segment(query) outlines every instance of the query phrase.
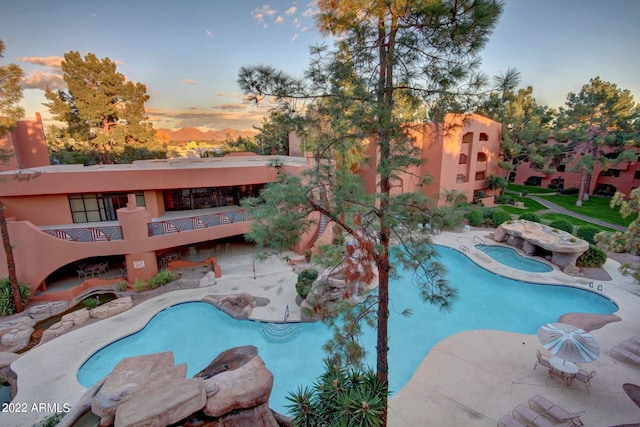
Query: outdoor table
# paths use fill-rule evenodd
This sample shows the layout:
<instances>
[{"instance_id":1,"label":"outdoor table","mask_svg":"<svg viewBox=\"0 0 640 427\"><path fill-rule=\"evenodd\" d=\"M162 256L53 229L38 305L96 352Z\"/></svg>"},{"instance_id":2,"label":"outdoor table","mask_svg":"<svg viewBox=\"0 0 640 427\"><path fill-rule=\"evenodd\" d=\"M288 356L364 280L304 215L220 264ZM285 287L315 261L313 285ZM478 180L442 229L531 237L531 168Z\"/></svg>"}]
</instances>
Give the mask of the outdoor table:
<instances>
[{"instance_id":1,"label":"outdoor table","mask_svg":"<svg viewBox=\"0 0 640 427\"><path fill-rule=\"evenodd\" d=\"M92 264L84 267L83 270L85 271L86 275L91 275L91 277L95 277L94 276L99 270L102 265L102 264L97 263L99 264Z\"/></svg>"},{"instance_id":2,"label":"outdoor table","mask_svg":"<svg viewBox=\"0 0 640 427\"><path fill-rule=\"evenodd\" d=\"M566 361L558 357L553 357L548 360L552 368L562 373L564 381L567 386L570 386L572 381L575 377L579 370L578 366L574 362Z\"/></svg>"}]
</instances>

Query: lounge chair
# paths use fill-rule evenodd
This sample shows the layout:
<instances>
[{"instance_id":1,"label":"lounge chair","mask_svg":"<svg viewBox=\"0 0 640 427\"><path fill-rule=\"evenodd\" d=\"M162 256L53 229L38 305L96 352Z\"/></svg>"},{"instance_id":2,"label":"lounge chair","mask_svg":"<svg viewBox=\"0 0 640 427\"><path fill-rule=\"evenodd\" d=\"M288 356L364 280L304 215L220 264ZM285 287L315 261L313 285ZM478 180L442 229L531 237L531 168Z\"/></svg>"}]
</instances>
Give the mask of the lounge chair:
<instances>
[{"instance_id":1,"label":"lounge chair","mask_svg":"<svg viewBox=\"0 0 640 427\"><path fill-rule=\"evenodd\" d=\"M87 277L87 272L83 269L77 269L76 271L78 275L78 278L81 279L81 278L86 279Z\"/></svg>"},{"instance_id":2,"label":"lounge chair","mask_svg":"<svg viewBox=\"0 0 640 427\"><path fill-rule=\"evenodd\" d=\"M634 341L628 340L627 340L620 342L619 345L624 348L637 354L640 354L640 345L633 342Z\"/></svg>"},{"instance_id":3,"label":"lounge chair","mask_svg":"<svg viewBox=\"0 0 640 427\"><path fill-rule=\"evenodd\" d=\"M595 376L596 372L595 370L589 373L585 370L579 369L579 371L576 375L574 379L576 380L584 383L587 389L587 392L590 393L590 380Z\"/></svg>"},{"instance_id":4,"label":"lounge chair","mask_svg":"<svg viewBox=\"0 0 640 427\"><path fill-rule=\"evenodd\" d=\"M533 369L535 369L537 366L539 364L545 367L550 369L551 367L548 356L544 355L538 350L537 351L537 360L534 365Z\"/></svg>"},{"instance_id":5,"label":"lounge chair","mask_svg":"<svg viewBox=\"0 0 640 427\"><path fill-rule=\"evenodd\" d=\"M634 336L632 337L630 337L629 340L630 341L636 344L640 345L640 337Z\"/></svg>"},{"instance_id":6,"label":"lounge chair","mask_svg":"<svg viewBox=\"0 0 640 427\"><path fill-rule=\"evenodd\" d=\"M552 418L558 422L570 422L575 426L584 426L580 418L584 413L584 411L576 412L572 413L550 401L543 396L537 394L529 399L529 406L533 409L546 415Z\"/></svg>"},{"instance_id":7,"label":"lounge chair","mask_svg":"<svg viewBox=\"0 0 640 427\"><path fill-rule=\"evenodd\" d=\"M619 360L630 363L635 365L640 366L640 355L637 354L619 345L611 348L610 352L611 356Z\"/></svg>"},{"instance_id":8,"label":"lounge chair","mask_svg":"<svg viewBox=\"0 0 640 427\"><path fill-rule=\"evenodd\" d=\"M527 424L537 427L553 427L556 425L552 421L529 407L522 404L518 404L513 410L513 415L515 419L519 417L526 420ZM568 427L571 426L571 423L561 424Z\"/></svg>"},{"instance_id":9,"label":"lounge chair","mask_svg":"<svg viewBox=\"0 0 640 427\"><path fill-rule=\"evenodd\" d=\"M516 419L509 415L505 415L497 423L498 427L528 427L528 425L522 423Z\"/></svg>"}]
</instances>

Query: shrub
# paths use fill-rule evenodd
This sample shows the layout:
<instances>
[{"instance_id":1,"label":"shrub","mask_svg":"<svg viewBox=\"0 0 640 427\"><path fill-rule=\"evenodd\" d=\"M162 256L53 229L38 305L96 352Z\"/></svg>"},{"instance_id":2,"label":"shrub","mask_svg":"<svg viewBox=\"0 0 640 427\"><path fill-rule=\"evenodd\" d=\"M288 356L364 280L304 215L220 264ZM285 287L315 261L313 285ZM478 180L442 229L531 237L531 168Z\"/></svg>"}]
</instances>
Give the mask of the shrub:
<instances>
[{"instance_id":1,"label":"shrub","mask_svg":"<svg viewBox=\"0 0 640 427\"><path fill-rule=\"evenodd\" d=\"M537 214L530 212L526 212L519 216L519 219L524 220L526 220L532 222L541 223L541 218Z\"/></svg>"},{"instance_id":2,"label":"shrub","mask_svg":"<svg viewBox=\"0 0 640 427\"><path fill-rule=\"evenodd\" d=\"M119 281L115 286L115 290L119 292L123 292L127 290L128 286L126 282L124 281Z\"/></svg>"},{"instance_id":3,"label":"shrub","mask_svg":"<svg viewBox=\"0 0 640 427\"><path fill-rule=\"evenodd\" d=\"M318 278L318 271L314 269L306 269L301 272L298 276L296 287L296 292L302 299L306 298L310 291L314 281Z\"/></svg>"},{"instance_id":4,"label":"shrub","mask_svg":"<svg viewBox=\"0 0 640 427\"><path fill-rule=\"evenodd\" d=\"M516 200L514 197L506 195L500 195L495 197L495 202L499 204L507 204L512 205L514 204Z\"/></svg>"},{"instance_id":5,"label":"shrub","mask_svg":"<svg viewBox=\"0 0 640 427\"><path fill-rule=\"evenodd\" d=\"M556 229L562 230L572 234L574 228L573 224L566 220L555 220L555 221L550 222L549 227Z\"/></svg>"},{"instance_id":6,"label":"shrub","mask_svg":"<svg viewBox=\"0 0 640 427\"><path fill-rule=\"evenodd\" d=\"M497 227L503 223L512 219L511 215L503 211L498 210L494 212L492 216L492 220L493 224Z\"/></svg>"},{"instance_id":7,"label":"shrub","mask_svg":"<svg viewBox=\"0 0 640 427\"><path fill-rule=\"evenodd\" d=\"M566 195L575 195L579 194L579 188L575 187L572 187L561 190L560 189L560 193Z\"/></svg>"},{"instance_id":8,"label":"shrub","mask_svg":"<svg viewBox=\"0 0 640 427\"><path fill-rule=\"evenodd\" d=\"M473 210L468 213L467 218L469 222L469 225L473 226L478 227L482 225L483 217L482 212L478 210Z\"/></svg>"},{"instance_id":9,"label":"shrub","mask_svg":"<svg viewBox=\"0 0 640 427\"><path fill-rule=\"evenodd\" d=\"M174 275L169 271L163 270L154 277L148 280L148 289L155 289L161 286L163 286L172 281L176 279L175 275Z\"/></svg>"},{"instance_id":10,"label":"shrub","mask_svg":"<svg viewBox=\"0 0 640 427\"><path fill-rule=\"evenodd\" d=\"M591 243L588 250L584 253L577 259L576 264L579 267L595 268L600 267L606 262L607 257L606 253Z\"/></svg>"},{"instance_id":11,"label":"shrub","mask_svg":"<svg viewBox=\"0 0 640 427\"><path fill-rule=\"evenodd\" d=\"M33 427L54 427L58 425L62 420L66 414L66 413L62 412L58 412L47 417L36 424L35 423Z\"/></svg>"},{"instance_id":12,"label":"shrub","mask_svg":"<svg viewBox=\"0 0 640 427\"><path fill-rule=\"evenodd\" d=\"M140 279L136 279L134 283L134 287L135 291L139 293L145 290L147 286L147 285L144 281Z\"/></svg>"},{"instance_id":13,"label":"shrub","mask_svg":"<svg viewBox=\"0 0 640 427\"><path fill-rule=\"evenodd\" d=\"M92 297L84 299L82 302L82 305L89 310L91 310L95 308L100 305L100 301L98 297L97 296L94 298Z\"/></svg>"},{"instance_id":14,"label":"shrub","mask_svg":"<svg viewBox=\"0 0 640 427\"><path fill-rule=\"evenodd\" d=\"M585 240L591 244L595 244L596 243L595 238L596 234L598 234L601 230L595 227L589 226L584 226L577 229L576 236L584 240Z\"/></svg>"},{"instance_id":15,"label":"shrub","mask_svg":"<svg viewBox=\"0 0 640 427\"><path fill-rule=\"evenodd\" d=\"M14 314L16 311L10 284L8 276L0 279L0 316L6 316ZM26 306L31 296L31 288L25 283L19 283L19 290L23 306Z\"/></svg>"}]
</instances>

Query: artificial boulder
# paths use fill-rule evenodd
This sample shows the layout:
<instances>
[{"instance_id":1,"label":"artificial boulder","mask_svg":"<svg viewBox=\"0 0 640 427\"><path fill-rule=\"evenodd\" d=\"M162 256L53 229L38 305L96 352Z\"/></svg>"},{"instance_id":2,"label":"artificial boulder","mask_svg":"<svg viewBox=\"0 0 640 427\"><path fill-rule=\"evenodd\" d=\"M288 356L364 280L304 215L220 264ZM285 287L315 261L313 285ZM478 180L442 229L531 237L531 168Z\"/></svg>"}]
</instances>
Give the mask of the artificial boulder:
<instances>
[{"instance_id":1,"label":"artificial boulder","mask_svg":"<svg viewBox=\"0 0 640 427\"><path fill-rule=\"evenodd\" d=\"M215 306L225 313L234 318L244 320L249 319L253 308L257 305L254 299L249 293L240 293L242 294L220 295L210 295L206 296L201 300Z\"/></svg>"}]
</instances>

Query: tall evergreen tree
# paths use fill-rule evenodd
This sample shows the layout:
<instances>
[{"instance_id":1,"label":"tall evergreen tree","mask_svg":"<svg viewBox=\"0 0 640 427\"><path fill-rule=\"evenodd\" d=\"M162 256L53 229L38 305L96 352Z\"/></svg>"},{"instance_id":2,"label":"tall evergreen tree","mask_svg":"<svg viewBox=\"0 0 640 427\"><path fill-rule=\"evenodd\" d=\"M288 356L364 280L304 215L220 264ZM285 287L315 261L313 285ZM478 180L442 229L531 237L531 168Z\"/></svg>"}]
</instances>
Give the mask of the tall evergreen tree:
<instances>
[{"instance_id":1,"label":"tall evergreen tree","mask_svg":"<svg viewBox=\"0 0 640 427\"><path fill-rule=\"evenodd\" d=\"M145 122L146 118L144 104L149 98L145 85L125 80L125 76L116 70L116 64L108 58L100 59L90 52L83 59L78 52L71 51L65 54L61 65L67 90L55 92L48 88L44 94L49 102L43 104L48 108L54 119L66 123L66 138L72 150L94 154L99 162L112 163L119 160L128 145L136 148L145 147L152 151L158 148L155 144L155 131L150 123Z\"/></svg>"},{"instance_id":2,"label":"tall evergreen tree","mask_svg":"<svg viewBox=\"0 0 640 427\"><path fill-rule=\"evenodd\" d=\"M305 79L295 79L270 67L258 66L241 68L238 81L243 90L257 100L269 95L284 99L313 98L317 100L312 109L316 120L315 144L316 167L302 178L281 175L280 181L263 192L260 199L246 202L254 209L253 238L260 244L280 250L287 250L309 226L308 213L318 212L328 217L345 231L364 254L359 261L363 278L372 278L363 262L369 261L377 268L378 286L375 310L377 373L380 382L386 385L388 380L388 358L389 279L395 274L392 257L414 273L424 299L442 307L448 307L456 293L442 277L442 270L432 261L433 250L426 235L418 232L420 225L432 222L430 204L421 192L393 193L392 187L396 178L422 163L411 137L411 129L394 104L403 95L420 100L427 105L437 105L443 98L455 100L470 94L479 83L474 72L479 62L477 56L497 22L503 6L498 0L421 1L379 0L364 2L357 0L319 0L318 28L327 36L334 37L336 49L331 53L324 47L317 48ZM356 173L367 168L374 168L377 182L368 188ZM386 425L386 403L380 416L381 424ZM364 304L355 309L367 311ZM400 245L394 250L392 239Z\"/></svg>"},{"instance_id":3,"label":"tall evergreen tree","mask_svg":"<svg viewBox=\"0 0 640 427\"><path fill-rule=\"evenodd\" d=\"M625 146L637 144L640 136L640 131L638 127L639 109L630 91L617 88L616 84L604 81L596 77L582 87L579 93L569 93L564 107L560 108L557 134L570 142L570 149L575 153L579 152L583 155L574 167L574 171L580 172L581 176L577 206L582 206L582 202L588 200L590 188L591 174L597 161L607 166L628 160L635 160L635 151L625 150ZM613 147L615 156L604 157L600 150L604 146Z\"/></svg>"},{"instance_id":4,"label":"tall evergreen tree","mask_svg":"<svg viewBox=\"0 0 640 427\"><path fill-rule=\"evenodd\" d=\"M547 107L539 105L533 95L533 87L516 89L520 81L520 73L512 67L494 78L495 88L484 101L479 109L479 113L503 124L501 151L498 165L505 173L505 178L523 162L530 162L534 165L541 168L548 164L554 155L558 154L558 148L547 145L548 139L555 120L555 112Z\"/></svg>"},{"instance_id":5,"label":"tall evergreen tree","mask_svg":"<svg viewBox=\"0 0 640 427\"><path fill-rule=\"evenodd\" d=\"M24 110L18 105L23 96L20 84L23 77L23 72L19 66L15 64L8 64L10 65L0 66L0 139L5 136L14 129L17 121L24 116ZM14 257L13 254L13 247L11 243L5 216L5 207L0 199L0 232L2 236L2 241L7 263L10 285L16 313L24 310L17 277ZM14 154L13 150L3 148L0 152L0 162L7 162ZM3 58L4 47L4 43L0 39L0 58Z\"/></svg>"}]
</instances>

